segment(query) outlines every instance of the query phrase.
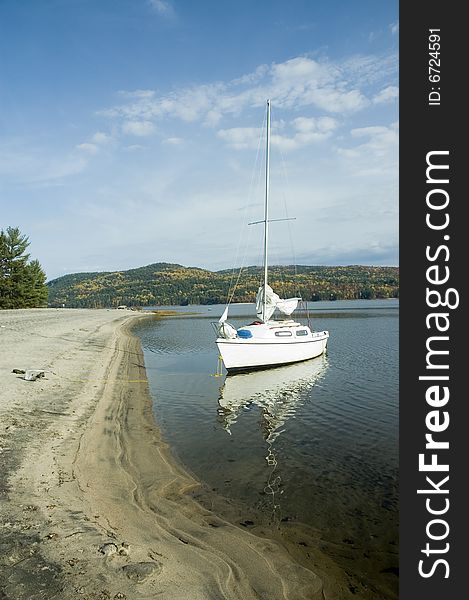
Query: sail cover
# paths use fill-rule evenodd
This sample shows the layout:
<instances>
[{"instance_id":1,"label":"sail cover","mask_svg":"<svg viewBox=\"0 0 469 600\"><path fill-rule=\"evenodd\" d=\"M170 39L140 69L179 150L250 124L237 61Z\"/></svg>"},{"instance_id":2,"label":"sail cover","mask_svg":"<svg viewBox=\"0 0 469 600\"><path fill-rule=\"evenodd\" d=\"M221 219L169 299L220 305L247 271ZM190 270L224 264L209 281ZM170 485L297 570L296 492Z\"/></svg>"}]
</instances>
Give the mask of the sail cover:
<instances>
[{"instance_id":1,"label":"sail cover","mask_svg":"<svg viewBox=\"0 0 469 600\"><path fill-rule=\"evenodd\" d=\"M266 286L266 294L264 322L267 322L277 307L284 315L290 315L296 309L298 302L302 298L281 299L273 290L269 285ZM256 298L256 312L258 317L262 319L264 303L264 286L261 286L258 291Z\"/></svg>"},{"instance_id":2,"label":"sail cover","mask_svg":"<svg viewBox=\"0 0 469 600\"><path fill-rule=\"evenodd\" d=\"M231 324L226 321L228 314L229 305L227 305L222 315L219 320L217 329L219 337L227 339L232 339L237 337L237 332L235 328Z\"/></svg>"}]
</instances>

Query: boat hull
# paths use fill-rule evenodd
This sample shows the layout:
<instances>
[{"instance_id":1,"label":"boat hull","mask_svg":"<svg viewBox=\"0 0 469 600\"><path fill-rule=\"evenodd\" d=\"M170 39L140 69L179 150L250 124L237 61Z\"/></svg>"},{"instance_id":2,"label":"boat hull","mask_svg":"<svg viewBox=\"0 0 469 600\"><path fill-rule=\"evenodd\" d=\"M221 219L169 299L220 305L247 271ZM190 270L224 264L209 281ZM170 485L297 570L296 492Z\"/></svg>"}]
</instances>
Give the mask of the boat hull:
<instances>
[{"instance_id":1,"label":"boat hull","mask_svg":"<svg viewBox=\"0 0 469 600\"><path fill-rule=\"evenodd\" d=\"M329 332L314 332L310 339L302 341L251 339L241 339L237 338L229 340L220 338L215 340L224 364L228 372L252 370L284 365L308 360L323 354L327 347Z\"/></svg>"}]
</instances>

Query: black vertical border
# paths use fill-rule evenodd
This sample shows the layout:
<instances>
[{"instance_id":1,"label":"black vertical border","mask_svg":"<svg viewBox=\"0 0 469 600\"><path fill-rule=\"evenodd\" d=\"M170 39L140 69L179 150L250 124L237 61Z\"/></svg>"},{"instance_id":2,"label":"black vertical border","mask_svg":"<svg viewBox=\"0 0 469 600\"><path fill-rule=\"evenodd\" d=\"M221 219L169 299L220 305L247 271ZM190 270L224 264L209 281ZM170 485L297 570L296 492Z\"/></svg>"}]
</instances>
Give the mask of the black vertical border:
<instances>
[{"instance_id":1,"label":"black vertical border","mask_svg":"<svg viewBox=\"0 0 469 600\"><path fill-rule=\"evenodd\" d=\"M422 3L400 2L400 269L401 273L400 316L400 600L445 600L466 597L465 575L469 574L468 555L468 540L469 502L466 491L466 477L469 473L469 442L468 393L466 389L464 373L469 371L469 353L466 349L469 327L464 321L468 271L465 266L469 258L469 221L465 219L469 197L464 185L469 169L465 163L469 153L467 107L464 96L469 74L467 43L469 36L469 23L463 16L464 3L428 0ZM450 266L450 281L439 288L452 287L459 291L460 301L458 308L447 310L450 319L449 338L449 376L450 400L444 410L449 410L450 426L438 439L450 441L449 450L440 451L439 462L449 462L449 510L444 516L450 527L448 537L440 542L427 539L426 526L433 517L426 511L425 496L417 494L417 489L429 488L424 478L431 473L419 473L418 455L425 451L426 415L430 408L424 399L428 383L417 379L426 372L426 341L430 333L425 323L426 315L433 311L426 304L426 270L430 264L425 255L427 244L434 248L446 243L451 253L446 263L442 254L438 264ZM450 224L444 232L431 231L426 225L426 196L430 188L426 181L426 153L436 150L449 150L449 185L445 186L450 195L449 213ZM440 69L442 79L437 84L429 81L429 29L441 29ZM447 559L449 566L449 577L445 579L446 569L440 564L431 577L423 578L418 571L419 560L426 559L426 570L438 558ZM436 549L449 542L449 552L428 558L421 552L428 541ZM429 106L428 96L432 86L440 89L442 103L438 106ZM435 473L435 481L441 480L443 474ZM450 235L450 240L443 240L444 234Z\"/></svg>"}]
</instances>

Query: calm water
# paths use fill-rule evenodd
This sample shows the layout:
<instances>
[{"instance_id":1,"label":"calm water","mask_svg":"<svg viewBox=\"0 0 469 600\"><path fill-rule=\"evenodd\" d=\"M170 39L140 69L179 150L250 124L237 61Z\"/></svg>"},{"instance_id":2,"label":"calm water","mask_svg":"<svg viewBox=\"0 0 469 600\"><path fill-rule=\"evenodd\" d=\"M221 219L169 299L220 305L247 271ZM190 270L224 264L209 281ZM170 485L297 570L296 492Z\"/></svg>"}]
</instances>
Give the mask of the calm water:
<instances>
[{"instance_id":1,"label":"calm water","mask_svg":"<svg viewBox=\"0 0 469 600\"><path fill-rule=\"evenodd\" d=\"M246 514L245 527L260 521L280 528L287 523L306 524L320 542L322 550L344 569L377 590L376 597L397 598L397 543L398 513L397 498L398 450L398 300L393 300L323 302L310 304L313 329L330 331L327 355L304 363L250 374L217 377L218 355L210 322L218 319L225 307L176 307L181 316L141 323L136 332L141 338L157 421L178 459L214 492L229 499L240 515ZM252 320L252 305L234 305L230 310L229 321L238 326Z\"/></svg>"}]
</instances>

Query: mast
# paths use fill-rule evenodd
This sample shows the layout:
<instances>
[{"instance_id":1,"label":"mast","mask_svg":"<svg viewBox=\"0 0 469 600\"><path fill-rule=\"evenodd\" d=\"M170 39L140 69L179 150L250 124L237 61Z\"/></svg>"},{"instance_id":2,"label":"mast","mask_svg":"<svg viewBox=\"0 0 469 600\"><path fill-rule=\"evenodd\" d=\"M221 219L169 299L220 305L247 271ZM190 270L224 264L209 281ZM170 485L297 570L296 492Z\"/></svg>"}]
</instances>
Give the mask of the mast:
<instances>
[{"instance_id":1,"label":"mast","mask_svg":"<svg viewBox=\"0 0 469 600\"><path fill-rule=\"evenodd\" d=\"M265 316L266 314L267 294L268 264L267 256L268 246L268 219L269 197L270 158L270 98L267 102L267 117L266 140L266 161L265 184L265 197L264 220L264 286L263 309L262 318L263 322L266 322Z\"/></svg>"}]
</instances>

